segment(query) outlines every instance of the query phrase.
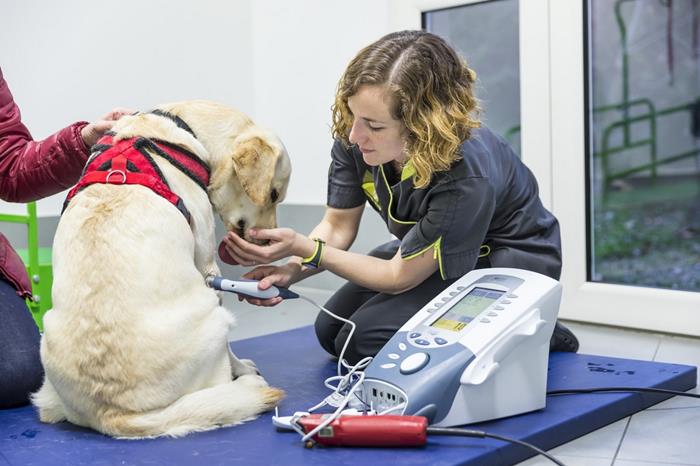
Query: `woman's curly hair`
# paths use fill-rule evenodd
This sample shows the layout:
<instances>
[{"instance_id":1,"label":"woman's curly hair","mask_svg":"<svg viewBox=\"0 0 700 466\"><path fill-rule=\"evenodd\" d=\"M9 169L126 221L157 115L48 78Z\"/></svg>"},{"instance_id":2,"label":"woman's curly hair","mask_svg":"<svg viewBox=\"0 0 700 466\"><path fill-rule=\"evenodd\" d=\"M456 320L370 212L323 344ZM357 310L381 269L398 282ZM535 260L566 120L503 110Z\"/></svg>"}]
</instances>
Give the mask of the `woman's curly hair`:
<instances>
[{"instance_id":1,"label":"woman's curly hair","mask_svg":"<svg viewBox=\"0 0 700 466\"><path fill-rule=\"evenodd\" d=\"M481 126L478 119L479 105L473 93L476 74L456 52L441 38L428 32L411 30L391 33L361 50L348 66L339 82L334 103L332 107L333 117L332 135L348 144L354 117L348 107L348 98L354 95L362 85L385 85L392 99L391 115L402 122L407 130L406 151L416 171L414 185L419 188L427 187L435 172L448 170L456 159L460 157L459 148L462 142L469 138L471 129Z\"/></svg>"}]
</instances>

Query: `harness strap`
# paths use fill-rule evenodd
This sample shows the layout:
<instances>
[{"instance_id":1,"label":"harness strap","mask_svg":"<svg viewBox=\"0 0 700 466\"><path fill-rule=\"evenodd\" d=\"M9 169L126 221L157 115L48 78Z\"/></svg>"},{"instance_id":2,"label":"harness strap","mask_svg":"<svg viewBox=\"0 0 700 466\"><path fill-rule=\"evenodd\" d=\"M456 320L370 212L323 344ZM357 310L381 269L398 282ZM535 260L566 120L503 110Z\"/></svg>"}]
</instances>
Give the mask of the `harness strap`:
<instances>
[{"instance_id":1,"label":"harness strap","mask_svg":"<svg viewBox=\"0 0 700 466\"><path fill-rule=\"evenodd\" d=\"M207 164L202 161L197 155L183 148L168 142L156 139L138 138L135 144L136 149L145 154L145 148L150 149L167 160L181 171L206 191L209 181L211 172Z\"/></svg>"},{"instance_id":2,"label":"harness strap","mask_svg":"<svg viewBox=\"0 0 700 466\"><path fill-rule=\"evenodd\" d=\"M80 180L69 192L63 207L64 211L72 198L83 189L92 184L120 184L141 185L148 188L177 207L189 223L191 219L191 215L181 198L171 190L161 171L149 153L150 149L167 160L205 190L209 182L210 172L209 167L194 154L178 146L162 141L155 142L143 137L135 137L114 142L114 134L105 134L94 147L94 151L87 163Z\"/></svg>"},{"instance_id":3,"label":"harness strap","mask_svg":"<svg viewBox=\"0 0 700 466\"><path fill-rule=\"evenodd\" d=\"M193 131L186 122L179 117L168 112L162 110L154 109L148 113L150 113L167 118L171 120L179 127L190 133L196 139L197 137Z\"/></svg>"}]
</instances>

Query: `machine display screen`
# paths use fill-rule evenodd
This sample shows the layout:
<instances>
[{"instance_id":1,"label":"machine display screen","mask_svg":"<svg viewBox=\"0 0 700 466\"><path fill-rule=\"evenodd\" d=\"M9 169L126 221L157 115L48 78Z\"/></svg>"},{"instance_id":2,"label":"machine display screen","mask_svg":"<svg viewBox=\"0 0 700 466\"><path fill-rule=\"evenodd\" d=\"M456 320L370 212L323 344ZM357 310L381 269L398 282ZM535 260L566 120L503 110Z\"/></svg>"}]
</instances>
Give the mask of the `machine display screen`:
<instances>
[{"instance_id":1,"label":"machine display screen","mask_svg":"<svg viewBox=\"0 0 700 466\"><path fill-rule=\"evenodd\" d=\"M429 326L433 327L455 331L461 331L475 317L501 297L506 292L483 288L476 287L467 294L450 308L438 319Z\"/></svg>"}]
</instances>

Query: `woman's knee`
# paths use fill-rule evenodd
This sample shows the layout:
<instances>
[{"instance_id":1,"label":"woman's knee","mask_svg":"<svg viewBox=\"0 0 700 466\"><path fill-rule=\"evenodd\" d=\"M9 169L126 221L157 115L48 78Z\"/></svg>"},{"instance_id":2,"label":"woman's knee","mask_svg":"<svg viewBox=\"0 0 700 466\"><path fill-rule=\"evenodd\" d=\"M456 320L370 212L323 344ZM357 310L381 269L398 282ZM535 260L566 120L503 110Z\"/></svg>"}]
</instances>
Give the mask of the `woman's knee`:
<instances>
[{"instance_id":1,"label":"woman's knee","mask_svg":"<svg viewBox=\"0 0 700 466\"><path fill-rule=\"evenodd\" d=\"M40 388L43 378L43 370L38 350L29 347L27 352L18 351L14 352L5 359L0 372L0 409L15 407L24 405L28 403L30 394L36 391Z\"/></svg>"},{"instance_id":2,"label":"woman's knee","mask_svg":"<svg viewBox=\"0 0 700 466\"><path fill-rule=\"evenodd\" d=\"M315 332L318 340L323 349L331 355L336 356L334 343L335 339L338 334L338 327L334 325L334 320L323 312L319 312L315 321L314 326Z\"/></svg>"}]
</instances>

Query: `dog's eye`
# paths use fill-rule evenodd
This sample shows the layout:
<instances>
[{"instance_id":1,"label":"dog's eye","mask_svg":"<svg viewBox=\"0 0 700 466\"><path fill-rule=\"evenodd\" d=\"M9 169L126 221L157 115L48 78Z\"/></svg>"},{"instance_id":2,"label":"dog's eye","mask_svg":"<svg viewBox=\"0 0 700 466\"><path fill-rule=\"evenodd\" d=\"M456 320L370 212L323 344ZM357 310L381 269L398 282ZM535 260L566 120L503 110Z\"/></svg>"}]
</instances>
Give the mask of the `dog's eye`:
<instances>
[{"instance_id":1,"label":"dog's eye","mask_svg":"<svg viewBox=\"0 0 700 466\"><path fill-rule=\"evenodd\" d=\"M278 191L276 189L272 189L270 195L271 200L273 203L277 201L279 197Z\"/></svg>"}]
</instances>

